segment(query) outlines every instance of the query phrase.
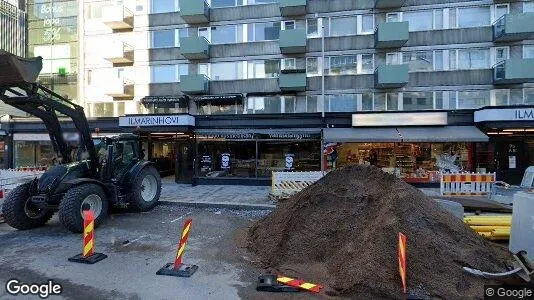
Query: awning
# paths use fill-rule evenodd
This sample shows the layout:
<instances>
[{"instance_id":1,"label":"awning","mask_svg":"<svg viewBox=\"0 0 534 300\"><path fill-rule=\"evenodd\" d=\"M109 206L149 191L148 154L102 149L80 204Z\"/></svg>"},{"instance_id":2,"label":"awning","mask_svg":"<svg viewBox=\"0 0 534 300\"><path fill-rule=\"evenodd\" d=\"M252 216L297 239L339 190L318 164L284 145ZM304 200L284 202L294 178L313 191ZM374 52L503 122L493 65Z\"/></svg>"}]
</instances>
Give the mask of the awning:
<instances>
[{"instance_id":1,"label":"awning","mask_svg":"<svg viewBox=\"0 0 534 300\"><path fill-rule=\"evenodd\" d=\"M401 142L401 138L395 128L325 128L324 131L324 141L327 142Z\"/></svg>"},{"instance_id":2,"label":"awning","mask_svg":"<svg viewBox=\"0 0 534 300\"><path fill-rule=\"evenodd\" d=\"M407 142L488 142L490 138L474 126L443 126L441 127L398 127L397 129L401 135L402 141Z\"/></svg>"}]
</instances>

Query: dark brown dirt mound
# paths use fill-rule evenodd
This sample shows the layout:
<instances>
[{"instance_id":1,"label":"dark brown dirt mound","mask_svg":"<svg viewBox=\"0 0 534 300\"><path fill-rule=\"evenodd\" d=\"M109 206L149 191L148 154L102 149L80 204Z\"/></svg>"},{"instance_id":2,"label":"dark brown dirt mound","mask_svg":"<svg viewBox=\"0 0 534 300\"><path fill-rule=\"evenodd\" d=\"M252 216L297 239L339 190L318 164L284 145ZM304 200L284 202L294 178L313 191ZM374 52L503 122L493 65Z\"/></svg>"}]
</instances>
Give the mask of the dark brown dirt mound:
<instances>
[{"instance_id":1,"label":"dark brown dirt mound","mask_svg":"<svg viewBox=\"0 0 534 300\"><path fill-rule=\"evenodd\" d=\"M290 276L294 276L325 285L332 293L362 299L403 299L398 271L397 245L398 231L407 235L408 290L411 295L426 298L461 299L483 299L483 285L494 282L463 273L462 266L469 266L488 271L502 271L505 267L505 263L513 260L504 247L489 242L480 237L458 219L440 209L438 205L417 189L375 167L359 165L353 165L330 173L319 181L283 203L273 212L255 224L249 231L248 249L257 255L262 266Z\"/></svg>"}]
</instances>

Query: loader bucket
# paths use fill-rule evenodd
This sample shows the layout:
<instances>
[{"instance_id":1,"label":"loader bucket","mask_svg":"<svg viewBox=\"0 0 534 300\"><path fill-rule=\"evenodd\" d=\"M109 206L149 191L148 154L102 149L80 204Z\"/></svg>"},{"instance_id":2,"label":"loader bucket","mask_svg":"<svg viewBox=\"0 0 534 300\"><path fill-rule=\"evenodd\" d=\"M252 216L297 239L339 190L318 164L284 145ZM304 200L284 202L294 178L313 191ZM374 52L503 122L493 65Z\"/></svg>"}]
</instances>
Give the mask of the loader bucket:
<instances>
[{"instance_id":1,"label":"loader bucket","mask_svg":"<svg viewBox=\"0 0 534 300\"><path fill-rule=\"evenodd\" d=\"M0 85L8 85L20 83L35 83L42 68L42 57L30 58L23 58L4 51L0 51Z\"/></svg>"}]
</instances>

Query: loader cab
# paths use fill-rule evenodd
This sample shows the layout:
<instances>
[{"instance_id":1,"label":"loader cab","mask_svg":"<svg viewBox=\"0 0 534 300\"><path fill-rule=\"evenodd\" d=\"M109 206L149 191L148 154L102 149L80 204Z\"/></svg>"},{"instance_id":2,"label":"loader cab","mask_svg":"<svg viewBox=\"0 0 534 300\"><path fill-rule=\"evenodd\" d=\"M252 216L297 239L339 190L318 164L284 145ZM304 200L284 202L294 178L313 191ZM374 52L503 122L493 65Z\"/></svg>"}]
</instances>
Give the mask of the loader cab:
<instances>
[{"instance_id":1,"label":"loader cab","mask_svg":"<svg viewBox=\"0 0 534 300\"><path fill-rule=\"evenodd\" d=\"M137 136L132 134L125 134L114 137L110 137L98 138L94 140L101 169L100 170L101 176L104 181L113 179L120 181L133 166L142 159L141 151L139 144L139 140Z\"/></svg>"}]
</instances>

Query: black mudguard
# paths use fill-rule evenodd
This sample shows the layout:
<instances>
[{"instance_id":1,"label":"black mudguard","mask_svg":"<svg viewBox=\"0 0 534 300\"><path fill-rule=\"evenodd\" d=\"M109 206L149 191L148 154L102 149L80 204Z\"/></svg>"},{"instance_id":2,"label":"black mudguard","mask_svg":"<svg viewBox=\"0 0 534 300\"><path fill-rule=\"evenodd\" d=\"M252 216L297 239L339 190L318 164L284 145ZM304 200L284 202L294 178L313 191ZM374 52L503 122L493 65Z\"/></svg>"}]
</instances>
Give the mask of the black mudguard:
<instances>
[{"instance_id":1,"label":"black mudguard","mask_svg":"<svg viewBox=\"0 0 534 300\"><path fill-rule=\"evenodd\" d=\"M133 181L142 170L145 167L150 165L154 165L153 163L149 161L142 160L138 162L127 172L127 173L124 177L124 178L121 184L122 185L124 194L130 194L132 193Z\"/></svg>"}]
</instances>

